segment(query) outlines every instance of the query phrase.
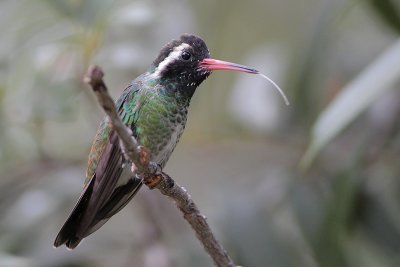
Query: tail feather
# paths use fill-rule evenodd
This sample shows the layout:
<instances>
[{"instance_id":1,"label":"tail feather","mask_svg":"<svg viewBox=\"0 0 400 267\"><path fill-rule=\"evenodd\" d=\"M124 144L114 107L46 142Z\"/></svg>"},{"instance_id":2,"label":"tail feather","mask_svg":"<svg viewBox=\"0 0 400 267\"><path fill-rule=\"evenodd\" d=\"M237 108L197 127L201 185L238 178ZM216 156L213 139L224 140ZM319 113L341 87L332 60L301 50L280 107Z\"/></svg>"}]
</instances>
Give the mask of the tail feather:
<instances>
[{"instance_id":1,"label":"tail feather","mask_svg":"<svg viewBox=\"0 0 400 267\"><path fill-rule=\"evenodd\" d=\"M95 179L92 179L88 185L86 186L73 210L67 220L62 227L56 238L54 242L54 246L58 247L64 244L70 249L74 249L80 242L83 238L76 235L77 231L80 226L80 223L87 208L93 189Z\"/></svg>"},{"instance_id":2,"label":"tail feather","mask_svg":"<svg viewBox=\"0 0 400 267\"><path fill-rule=\"evenodd\" d=\"M108 221L109 218L118 212L132 199L141 187L142 183L141 179L134 177L131 178L126 184L118 186L111 191L104 205L98 209L93 209L94 204L97 200L93 193L96 177L94 176L84 190L70 215L57 236L54 243L55 248L65 244L70 249L74 249L81 241L84 238L97 230Z\"/></svg>"}]
</instances>

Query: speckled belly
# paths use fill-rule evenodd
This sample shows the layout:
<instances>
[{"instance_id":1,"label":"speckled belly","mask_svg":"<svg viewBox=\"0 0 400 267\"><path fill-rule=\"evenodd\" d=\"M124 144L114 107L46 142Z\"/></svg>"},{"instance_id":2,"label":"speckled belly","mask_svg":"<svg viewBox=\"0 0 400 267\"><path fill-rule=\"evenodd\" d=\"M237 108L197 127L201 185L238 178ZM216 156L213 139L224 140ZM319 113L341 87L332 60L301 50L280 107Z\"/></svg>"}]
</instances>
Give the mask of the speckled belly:
<instances>
[{"instance_id":1,"label":"speckled belly","mask_svg":"<svg viewBox=\"0 0 400 267\"><path fill-rule=\"evenodd\" d=\"M186 122L187 112L186 108L179 109L175 108L168 109L168 107L161 107L159 106L157 111L147 109L143 110L136 126L137 136L140 144L144 146L150 150L152 160L164 167L177 144L184 130Z\"/></svg>"}]
</instances>

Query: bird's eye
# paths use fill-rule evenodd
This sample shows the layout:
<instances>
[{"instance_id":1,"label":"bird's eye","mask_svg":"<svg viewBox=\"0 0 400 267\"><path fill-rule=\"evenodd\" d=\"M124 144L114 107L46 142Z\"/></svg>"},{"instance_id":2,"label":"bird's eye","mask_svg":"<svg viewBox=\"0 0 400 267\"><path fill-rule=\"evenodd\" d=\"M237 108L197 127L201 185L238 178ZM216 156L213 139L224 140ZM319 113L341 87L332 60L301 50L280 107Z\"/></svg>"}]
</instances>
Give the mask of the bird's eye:
<instances>
[{"instance_id":1,"label":"bird's eye","mask_svg":"<svg viewBox=\"0 0 400 267\"><path fill-rule=\"evenodd\" d=\"M191 54L188 52L184 51L181 56L182 59L186 61L190 59L191 58Z\"/></svg>"}]
</instances>

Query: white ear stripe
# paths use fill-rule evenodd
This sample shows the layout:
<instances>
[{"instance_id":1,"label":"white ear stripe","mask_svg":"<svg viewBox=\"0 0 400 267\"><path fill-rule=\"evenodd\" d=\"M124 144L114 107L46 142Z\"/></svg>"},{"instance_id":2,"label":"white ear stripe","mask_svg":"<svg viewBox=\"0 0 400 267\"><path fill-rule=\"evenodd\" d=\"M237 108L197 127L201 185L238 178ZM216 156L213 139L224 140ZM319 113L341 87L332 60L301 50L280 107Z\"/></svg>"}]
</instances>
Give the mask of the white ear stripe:
<instances>
[{"instance_id":1,"label":"white ear stripe","mask_svg":"<svg viewBox=\"0 0 400 267\"><path fill-rule=\"evenodd\" d=\"M159 77L162 72L169 64L177 59L181 56L183 50L186 48L190 47L190 45L185 43L183 43L178 46L174 48L172 52L161 62L159 64L155 70L154 74L154 77Z\"/></svg>"}]
</instances>

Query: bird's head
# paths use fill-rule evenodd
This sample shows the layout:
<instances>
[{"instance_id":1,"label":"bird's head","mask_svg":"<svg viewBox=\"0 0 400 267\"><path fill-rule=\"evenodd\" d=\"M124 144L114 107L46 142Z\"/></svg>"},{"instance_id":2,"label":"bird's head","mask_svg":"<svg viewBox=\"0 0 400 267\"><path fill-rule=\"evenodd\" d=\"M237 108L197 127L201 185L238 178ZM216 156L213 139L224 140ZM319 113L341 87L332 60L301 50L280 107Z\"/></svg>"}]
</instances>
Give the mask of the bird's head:
<instances>
[{"instance_id":1,"label":"bird's head","mask_svg":"<svg viewBox=\"0 0 400 267\"><path fill-rule=\"evenodd\" d=\"M194 92L195 88L209 76L213 70L230 70L251 73L258 73L258 71L248 67L234 63L211 59L209 51L205 43L200 37L193 35L183 34L179 40L174 40L164 46L161 50L158 56L153 63L150 72L152 77L157 79L161 82L171 85L175 85L180 90L186 90L191 96Z\"/></svg>"}]
</instances>

